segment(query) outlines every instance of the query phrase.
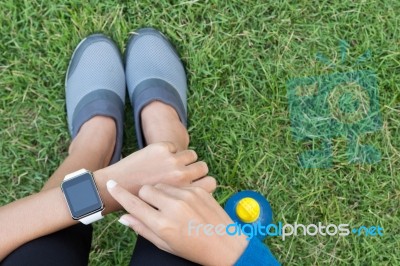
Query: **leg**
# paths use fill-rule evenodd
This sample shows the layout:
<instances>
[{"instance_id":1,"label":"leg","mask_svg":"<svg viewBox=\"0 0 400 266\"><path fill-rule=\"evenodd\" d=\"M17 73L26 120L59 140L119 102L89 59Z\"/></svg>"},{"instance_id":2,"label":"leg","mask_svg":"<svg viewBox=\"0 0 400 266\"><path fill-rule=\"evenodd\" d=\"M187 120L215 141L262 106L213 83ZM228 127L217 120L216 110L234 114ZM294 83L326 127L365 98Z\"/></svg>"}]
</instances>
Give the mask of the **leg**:
<instances>
[{"instance_id":1,"label":"leg","mask_svg":"<svg viewBox=\"0 0 400 266\"><path fill-rule=\"evenodd\" d=\"M110 118L102 116L96 116L83 124L78 134L72 142L69 148L69 155L46 183L43 188L43 190L59 186L66 175L82 168L93 171L106 167L109 163L114 150L116 135L116 129L114 121Z\"/></svg>"},{"instance_id":2,"label":"leg","mask_svg":"<svg viewBox=\"0 0 400 266\"><path fill-rule=\"evenodd\" d=\"M44 186L43 190L58 187L66 175L82 168L94 171L103 168L109 164L118 161L121 156L123 117L125 94L125 77L120 53L113 41L103 35L95 34L84 39L78 46L73 55L67 72L66 91L66 100L69 129L73 140L69 148L69 155ZM92 233L92 226L78 224L64 230L36 239L22 246L13 252L3 261L4 265L88 265L88 259L91 245Z\"/></svg>"},{"instance_id":3,"label":"leg","mask_svg":"<svg viewBox=\"0 0 400 266\"><path fill-rule=\"evenodd\" d=\"M135 127L138 140L139 148L143 148L147 144L164 141L168 141L174 143L179 151L187 149L189 142L189 137L186 128L187 117L186 106L186 98L187 82L183 65L173 47L163 35L153 29L141 29L128 43L126 50L126 76L128 89L134 113ZM139 235L131 260L130 265L197 265L191 262L161 250Z\"/></svg>"},{"instance_id":4,"label":"leg","mask_svg":"<svg viewBox=\"0 0 400 266\"><path fill-rule=\"evenodd\" d=\"M88 265L89 252L91 247L92 231L92 226L90 225L77 224L71 227L43 237L34 240L23 245L13 252L2 261L0 265L5 266L22 266L26 265L39 266L54 265L67 266L74 265L81 266Z\"/></svg>"},{"instance_id":5,"label":"leg","mask_svg":"<svg viewBox=\"0 0 400 266\"><path fill-rule=\"evenodd\" d=\"M174 108L159 101L154 101L148 105L142 110L141 114L142 128L145 140L147 144L155 143L164 141L168 141L174 143L178 149L178 151L184 150L188 148L189 140L189 136L187 130L180 120L179 117Z\"/></svg>"},{"instance_id":6,"label":"leg","mask_svg":"<svg viewBox=\"0 0 400 266\"><path fill-rule=\"evenodd\" d=\"M155 101L148 105L142 110L141 117L143 133L146 143L149 144L164 141L169 141L175 144L179 150L187 149L189 141L189 136L187 130L181 122L177 114L173 108L159 101ZM138 236L138 238L133 255L131 260L130 265L138 265L159 266L161 261L163 265L198 265L194 263L168 253L159 249L145 238Z\"/></svg>"}]
</instances>

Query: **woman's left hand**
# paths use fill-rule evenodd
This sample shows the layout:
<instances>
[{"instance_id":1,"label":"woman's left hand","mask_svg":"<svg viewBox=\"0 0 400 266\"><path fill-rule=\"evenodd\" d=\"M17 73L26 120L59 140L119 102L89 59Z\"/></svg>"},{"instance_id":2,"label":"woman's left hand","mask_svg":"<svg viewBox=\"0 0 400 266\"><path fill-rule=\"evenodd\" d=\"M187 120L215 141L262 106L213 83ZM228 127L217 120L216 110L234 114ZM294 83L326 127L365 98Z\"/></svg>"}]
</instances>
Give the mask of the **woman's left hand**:
<instances>
[{"instance_id":1,"label":"woman's left hand","mask_svg":"<svg viewBox=\"0 0 400 266\"><path fill-rule=\"evenodd\" d=\"M122 205L125 210L130 213L121 217L120 222L128 226L163 250L203 265L233 265L247 247L248 242L244 234L231 236L226 233L226 226L234 223L208 191L196 186L179 188L164 184L150 185L145 185L139 190L138 197L132 194L119 185L113 179L106 184L112 197Z\"/></svg>"}]
</instances>

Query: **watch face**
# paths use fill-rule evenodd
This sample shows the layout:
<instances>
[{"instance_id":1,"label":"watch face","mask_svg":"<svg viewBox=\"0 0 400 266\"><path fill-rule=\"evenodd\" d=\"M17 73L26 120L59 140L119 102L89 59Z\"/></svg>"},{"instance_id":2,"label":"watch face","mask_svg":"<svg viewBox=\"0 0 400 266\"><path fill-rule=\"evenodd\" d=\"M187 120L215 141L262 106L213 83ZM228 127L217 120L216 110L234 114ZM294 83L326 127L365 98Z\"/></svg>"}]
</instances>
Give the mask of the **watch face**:
<instances>
[{"instance_id":1,"label":"watch face","mask_svg":"<svg viewBox=\"0 0 400 266\"><path fill-rule=\"evenodd\" d=\"M61 186L69 206L71 212L72 218L77 220L86 216L92 213L94 213L103 209L103 204L99 196L95 183L91 174L88 172L68 180L64 181Z\"/></svg>"}]
</instances>

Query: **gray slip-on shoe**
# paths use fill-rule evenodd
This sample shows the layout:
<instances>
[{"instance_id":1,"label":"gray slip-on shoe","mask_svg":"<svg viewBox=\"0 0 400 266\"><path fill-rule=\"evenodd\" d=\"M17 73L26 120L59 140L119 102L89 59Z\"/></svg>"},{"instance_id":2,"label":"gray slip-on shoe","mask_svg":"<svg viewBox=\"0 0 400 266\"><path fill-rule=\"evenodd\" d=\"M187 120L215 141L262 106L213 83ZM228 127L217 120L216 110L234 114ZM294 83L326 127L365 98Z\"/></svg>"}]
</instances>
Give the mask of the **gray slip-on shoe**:
<instances>
[{"instance_id":1,"label":"gray slip-on shoe","mask_svg":"<svg viewBox=\"0 0 400 266\"><path fill-rule=\"evenodd\" d=\"M125 53L125 72L128 91L133 111L137 141L140 149L146 145L141 127L141 122L140 115L143 108L150 103L154 101L160 101L173 107L176 111L183 125L187 127L187 98L186 94L187 88L187 83L185 71L182 63L175 49L163 34L152 28L144 28L139 30L129 39Z\"/></svg>"},{"instance_id":2,"label":"gray slip-on shoe","mask_svg":"<svg viewBox=\"0 0 400 266\"><path fill-rule=\"evenodd\" d=\"M90 119L96 116L106 116L114 119L117 131L117 137L113 155L110 164L120 161L123 138L124 108L126 87L124 69L120 51L114 42L109 38L101 34L94 34L87 37L78 44L71 58L65 80L68 123L70 133L73 139L77 135L81 126Z\"/></svg>"}]
</instances>

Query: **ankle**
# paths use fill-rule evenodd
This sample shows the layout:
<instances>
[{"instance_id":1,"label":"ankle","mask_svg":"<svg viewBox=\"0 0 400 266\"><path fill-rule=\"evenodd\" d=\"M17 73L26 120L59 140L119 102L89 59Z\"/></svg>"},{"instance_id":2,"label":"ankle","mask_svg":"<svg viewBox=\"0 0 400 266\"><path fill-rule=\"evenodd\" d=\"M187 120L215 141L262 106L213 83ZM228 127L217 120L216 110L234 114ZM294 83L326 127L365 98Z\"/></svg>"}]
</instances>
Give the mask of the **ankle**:
<instances>
[{"instance_id":1,"label":"ankle","mask_svg":"<svg viewBox=\"0 0 400 266\"><path fill-rule=\"evenodd\" d=\"M115 122L112 118L101 116L97 116L92 118L83 124L80 129L77 135L71 143L69 149L69 154L71 155L76 153L83 154L87 154L97 160L100 166L104 167L108 165L113 153L115 145L116 139L116 127Z\"/></svg>"},{"instance_id":2,"label":"ankle","mask_svg":"<svg viewBox=\"0 0 400 266\"><path fill-rule=\"evenodd\" d=\"M146 143L148 144L165 141L168 141L173 143L177 146L178 150L182 150L187 149L189 142L189 136L187 131L183 124L182 124L178 115L174 108L168 105L158 101L154 101L148 105L142 110L141 115L141 121L142 129Z\"/></svg>"},{"instance_id":3,"label":"ankle","mask_svg":"<svg viewBox=\"0 0 400 266\"><path fill-rule=\"evenodd\" d=\"M179 116L178 115L174 108L169 105L165 104L162 102L158 101L154 101L149 104L142 109L141 113L141 117L142 121L159 121L162 119L168 119L173 121L175 120L180 122Z\"/></svg>"}]
</instances>

